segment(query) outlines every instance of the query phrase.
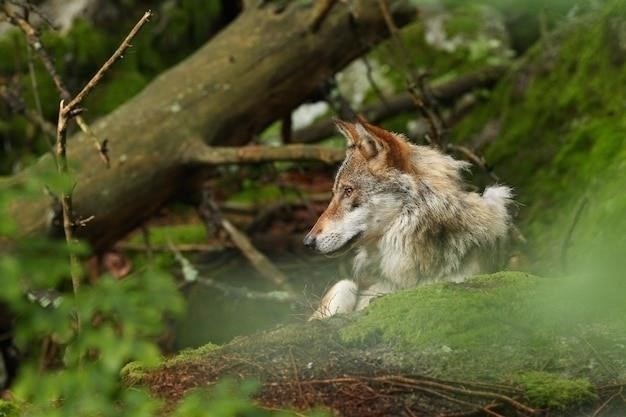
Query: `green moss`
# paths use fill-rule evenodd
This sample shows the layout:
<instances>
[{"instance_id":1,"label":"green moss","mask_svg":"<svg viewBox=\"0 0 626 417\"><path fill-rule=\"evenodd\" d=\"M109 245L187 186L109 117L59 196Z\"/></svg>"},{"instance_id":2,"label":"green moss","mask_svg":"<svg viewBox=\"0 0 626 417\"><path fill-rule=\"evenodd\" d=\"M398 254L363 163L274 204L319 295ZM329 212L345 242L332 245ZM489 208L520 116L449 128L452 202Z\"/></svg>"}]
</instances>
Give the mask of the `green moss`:
<instances>
[{"instance_id":1,"label":"green moss","mask_svg":"<svg viewBox=\"0 0 626 417\"><path fill-rule=\"evenodd\" d=\"M597 399L593 386L590 381L584 378L564 378L555 374L543 372L529 372L520 374L517 378L517 382L524 391L531 404L535 407L561 410L591 402Z\"/></svg>"},{"instance_id":2,"label":"green moss","mask_svg":"<svg viewBox=\"0 0 626 417\"><path fill-rule=\"evenodd\" d=\"M374 337L379 341L392 343L405 348L430 347L439 342L454 346L466 345L474 340L479 341L476 331L490 333L487 322L480 325L489 314L487 310L494 310L499 312L508 305L515 306L516 302L521 301L529 290L535 284L536 278L520 273L479 277L466 284L443 284L429 285L398 293L375 301L363 314L355 324L344 329L341 333L344 341L361 343ZM453 297L458 301L454 303L454 309L450 309L450 301ZM459 332L457 327L464 330Z\"/></svg>"},{"instance_id":3,"label":"green moss","mask_svg":"<svg viewBox=\"0 0 626 417\"><path fill-rule=\"evenodd\" d=\"M143 363L139 361L133 361L125 365L120 372L120 376L125 387L130 387L142 384L146 375L156 367L147 366ZM202 360L208 353L213 352L219 348L219 345L209 343L201 347L194 349L186 349L179 352L174 357L167 359L164 363L168 365L176 365L186 363L192 363ZM1 413L0 417L3 417Z\"/></svg>"},{"instance_id":4,"label":"green moss","mask_svg":"<svg viewBox=\"0 0 626 417\"><path fill-rule=\"evenodd\" d=\"M130 387L135 386L141 384L148 369L143 365L139 362L130 362L123 367L120 371L120 375L122 382L125 387Z\"/></svg>"},{"instance_id":5,"label":"green moss","mask_svg":"<svg viewBox=\"0 0 626 417\"><path fill-rule=\"evenodd\" d=\"M208 343L200 347L192 349L185 349L177 353L176 356L168 360L167 363L169 365L199 361L209 353L213 352L220 348L220 345L212 343Z\"/></svg>"},{"instance_id":6,"label":"green moss","mask_svg":"<svg viewBox=\"0 0 626 417\"><path fill-rule=\"evenodd\" d=\"M544 279L517 272L503 272L497 274L477 277L461 284L443 284L427 285L382 297L371 305L354 321L339 331L342 341L351 346L373 345L392 346L397 354L419 355L419 367L424 367L429 375L438 377L504 381L521 371L566 369L600 380L619 377L619 370L626 366L621 356L624 352L615 345L626 339L624 332L624 307L618 312L590 314L595 298L585 299L581 293L589 295L584 286L578 287L574 281ZM614 364L614 372L601 369L589 370L587 365L595 360L590 344L603 353L602 359ZM596 326L600 316L604 326ZM615 318L607 321L606 316Z\"/></svg>"},{"instance_id":7,"label":"green moss","mask_svg":"<svg viewBox=\"0 0 626 417\"><path fill-rule=\"evenodd\" d=\"M13 401L8 401L0 399L0 417L17 417L21 414L19 406Z\"/></svg>"}]
</instances>

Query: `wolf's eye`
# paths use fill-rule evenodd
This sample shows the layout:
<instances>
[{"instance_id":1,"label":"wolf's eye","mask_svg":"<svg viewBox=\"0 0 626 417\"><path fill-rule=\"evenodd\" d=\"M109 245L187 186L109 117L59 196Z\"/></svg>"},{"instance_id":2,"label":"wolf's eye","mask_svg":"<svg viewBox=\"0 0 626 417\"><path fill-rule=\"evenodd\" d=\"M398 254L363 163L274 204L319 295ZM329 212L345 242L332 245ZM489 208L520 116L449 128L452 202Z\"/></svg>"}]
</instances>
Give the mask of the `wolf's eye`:
<instances>
[{"instance_id":1,"label":"wolf's eye","mask_svg":"<svg viewBox=\"0 0 626 417\"><path fill-rule=\"evenodd\" d=\"M348 198L346 197L350 197L353 191L353 188L348 186L345 186L343 190L343 197Z\"/></svg>"}]
</instances>

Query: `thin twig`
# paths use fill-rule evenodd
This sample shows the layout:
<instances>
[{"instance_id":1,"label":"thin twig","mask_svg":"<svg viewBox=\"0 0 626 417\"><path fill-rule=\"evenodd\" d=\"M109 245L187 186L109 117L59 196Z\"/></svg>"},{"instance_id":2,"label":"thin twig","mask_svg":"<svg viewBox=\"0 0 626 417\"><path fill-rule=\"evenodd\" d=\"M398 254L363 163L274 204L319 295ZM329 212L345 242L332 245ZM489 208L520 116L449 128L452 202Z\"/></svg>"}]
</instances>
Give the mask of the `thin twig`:
<instances>
[{"instance_id":1,"label":"thin twig","mask_svg":"<svg viewBox=\"0 0 626 417\"><path fill-rule=\"evenodd\" d=\"M68 175L67 144L67 126L69 121L78 115L81 110L79 107L82 101L97 84L104 74L130 44L131 40L151 15L148 10L111 57L97 72L77 96L66 105L66 100L63 96L69 94L63 87L62 82L59 82L59 86L63 91L59 106L57 126L56 144L55 148L58 162L58 171L63 175ZM70 246L74 243L73 229L78 223L74 221L72 205L72 191L63 190L61 201L63 212L63 227L67 245L70 251L70 272L74 294L78 293L80 285L80 266L76 255ZM80 317L76 313L76 330L80 333ZM25 19L17 20L26 23L26 29L32 28ZM5 11L10 9L5 5Z\"/></svg>"},{"instance_id":2,"label":"thin twig","mask_svg":"<svg viewBox=\"0 0 626 417\"><path fill-rule=\"evenodd\" d=\"M298 390L299 395L302 401L306 404L307 408L311 407L310 406L304 395L302 386L295 359L293 353L291 346L289 349L289 354L294 375L294 379L296 383Z\"/></svg>"},{"instance_id":3,"label":"thin twig","mask_svg":"<svg viewBox=\"0 0 626 417\"><path fill-rule=\"evenodd\" d=\"M22 16L18 14L9 6L9 2L4 2L4 12L9 19L9 21L18 27L25 35L28 42L37 54L45 68L50 75L54 83L62 98L66 100L69 100L71 96L68 90L65 86L54 65L49 55L43 47L43 45L35 28Z\"/></svg>"},{"instance_id":4,"label":"thin twig","mask_svg":"<svg viewBox=\"0 0 626 417\"><path fill-rule=\"evenodd\" d=\"M537 411L519 402L508 396L498 393L479 390L471 390L469 389L456 387L438 382L427 380L414 379L409 377L401 376L383 377L374 378L375 380L386 381L399 381L420 386L427 386L437 388L451 392L475 397L486 398L499 400L508 404L518 410L531 415L536 414Z\"/></svg>"},{"instance_id":5,"label":"thin twig","mask_svg":"<svg viewBox=\"0 0 626 417\"><path fill-rule=\"evenodd\" d=\"M27 62L31 84L33 97L35 103L35 107L39 120L45 120L42 109L41 102L39 94L38 83L34 67L32 53L30 46L26 45L27 55ZM54 149L53 148L53 144L51 140L56 135L49 135L45 134L50 150ZM43 133L48 133L45 129Z\"/></svg>"},{"instance_id":6,"label":"thin twig","mask_svg":"<svg viewBox=\"0 0 626 417\"><path fill-rule=\"evenodd\" d=\"M149 10L144 13L142 17L135 25L113 54L102 66L91 79L67 106L68 112L77 108L78 108L83 100L96 85L113 64L116 61L123 56L123 54L128 48L132 46L130 43L142 27L149 19L153 13Z\"/></svg>"},{"instance_id":7,"label":"thin twig","mask_svg":"<svg viewBox=\"0 0 626 417\"><path fill-rule=\"evenodd\" d=\"M345 376L327 379L318 379L301 381L304 384L327 384L346 383L375 382L387 384L394 386L399 386L412 388L420 390L429 389L435 389L439 391L454 393L469 397L489 399L493 401L499 401L508 405L525 415L537 415L538 411L506 395L500 393L481 390L472 390L459 386L452 385L431 379L415 378L410 376L400 375L387 375L383 376L365 377L367 376ZM490 410L493 415L498 414Z\"/></svg>"},{"instance_id":8,"label":"thin twig","mask_svg":"<svg viewBox=\"0 0 626 417\"><path fill-rule=\"evenodd\" d=\"M108 140L104 139L101 141L85 121L82 116L78 115L75 118L77 124L81 130L87 137L91 138L101 158L107 167L108 169L110 166L110 161L108 147Z\"/></svg>"},{"instance_id":9,"label":"thin twig","mask_svg":"<svg viewBox=\"0 0 626 417\"><path fill-rule=\"evenodd\" d=\"M232 244L222 243L208 243L204 244L176 244L177 250L181 252L200 252L205 253L220 252L232 248ZM138 244L126 242L121 242L115 245L118 249L126 251L145 252L147 253L152 252L166 252L172 250L168 245L152 245L148 246L145 244Z\"/></svg>"},{"instance_id":10,"label":"thin twig","mask_svg":"<svg viewBox=\"0 0 626 417\"><path fill-rule=\"evenodd\" d=\"M191 262L186 258L182 254L179 247L169 243L168 250L173 253L181 268L185 281L180 287L182 288L191 284L199 284L219 291L227 296L253 300L267 301L283 303L291 303L299 301L293 294L285 291L276 291L264 292L251 290L243 287L236 287L218 281L208 277L202 277L199 272Z\"/></svg>"},{"instance_id":11,"label":"thin twig","mask_svg":"<svg viewBox=\"0 0 626 417\"><path fill-rule=\"evenodd\" d=\"M80 284L79 269L80 267L75 253L71 248L73 241L73 216L71 192L64 190L62 193L61 200L63 219L63 229L67 245L70 252L69 256L70 262L70 272L74 294L78 294ZM64 111L64 100L62 99L59 104L59 109L57 127L56 153L58 164L58 172L66 176L68 172L68 164L66 152L67 128L68 118ZM77 329L81 325L77 323Z\"/></svg>"},{"instance_id":12,"label":"thin twig","mask_svg":"<svg viewBox=\"0 0 626 417\"><path fill-rule=\"evenodd\" d=\"M440 124L442 124L441 120L437 121L437 117L430 108L424 101L421 95L417 93L414 85L410 84L407 89L411 97L414 104L428 123L431 134L429 138L430 143L441 148L442 144L441 137L442 137Z\"/></svg>"},{"instance_id":13,"label":"thin twig","mask_svg":"<svg viewBox=\"0 0 626 417\"><path fill-rule=\"evenodd\" d=\"M23 2L15 0L5 0L9 3L22 8L30 14L31 13L35 14L49 27L55 30L58 30L58 27L54 25L54 23L50 20L46 14L41 12L38 7L33 4L29 1Z\"/></svg>"},{"instance_id":14,"label":"thin twig","mask_svg":"<svg viewBox=\"0 0 626 417\"><path fill-rule=\"evenodd\" d=\"M603 411L616 397L621 396L623 390L623 386L621 386L618 391L614 393L595 410L591 417L596 417L600 416Z\"/></svg>"},{"instance_id":15,"label":"thin twig","mask_svg":"<svg viewBox=\"0 0 626 417\"><path fill-rule=\"evenodd\" d=\"M282 291L270 291L266 292L251 290L244 287L237 287L225 284L210 278L204 277L198 277L195 282L207 287L216 289L226 295L250 300L267 301L290 304L301 301L290 292Z\"/></svg>"},{"instance_id":16,"label":"thin twig","mask_svg":"<svg viewBox=\"0 0 626 417\"><path fill-rule=\"evenodd\" d=\"M450 402L470 407L476 410L482 410L494 417L502 417L501 415L490 411L485 410L485 406L456 398L450 396L432 389L417 386L413 384L394 383L394 386L398 385L425 393L433 396L438 397Z\"/></svg>"},{"instance_id":17,"label":"thin twig","mask_svg":"<svg viewBox=\"0 0 626 417\"><path fill-rule=\"evenodd\" d=\"M373 74L373 69L369 60L365 54L361 60L365 66L366 70L366 77L372 89L384 107L388 107L388 102L385 96L380 88L374 79Z\"/></svg>"},{"instance_id":18,"label":"thin twig","mask_svg":"<svg viewBox=\"0 0 626 417\"><path fill-rule=\"evenodd\" d=\"M63 98L59 103L59 110L58 115L56 139L55 150L59 163L58 167L60 172L65 173L68 171L68 164L66 154L67 126L68 120L68 115L64 112L65 107L64 105L65 101Z\"/></svg>"},{"instance_id":19,"label":"thin twig","mask_svg":"<svg viewBox=\"0 0 626 417\"><path fill-rule=\"evenodd\" d=\"M317 32L328 14L337 1L338 0L319 0L315 2L312 13L313 17L310 22L309 27L312 32Z\"/></svg>"},{"instance_id":20,"label":"thin twig","mask_svg":"<svg viewBox=\"0 0 626 417\"><path fill-rule=\"evenodd\" d=\"M292 292L288 279L269 259L254 247L246 235L226 219L222 216L217 205L214 201L209 190L203 188L202 192L201 203L198 208L198 212L206 227L210 229L215 226L225 231L233 243L250 262L262 277L266 279L274 285L287 291Z\"/></svg>"},{"instance_id":21,"label":"thin twig","mask_svg":"<svg viewBox=\"0 0 626 417\"><path fill-rule=\"evenodd\" d=\"M151 262L152 262L154 258L154 252L150 238L150 231L148 227L144 224L140 227L142 238L147 257L150 263Z\"/></svg>"}]
</instances>

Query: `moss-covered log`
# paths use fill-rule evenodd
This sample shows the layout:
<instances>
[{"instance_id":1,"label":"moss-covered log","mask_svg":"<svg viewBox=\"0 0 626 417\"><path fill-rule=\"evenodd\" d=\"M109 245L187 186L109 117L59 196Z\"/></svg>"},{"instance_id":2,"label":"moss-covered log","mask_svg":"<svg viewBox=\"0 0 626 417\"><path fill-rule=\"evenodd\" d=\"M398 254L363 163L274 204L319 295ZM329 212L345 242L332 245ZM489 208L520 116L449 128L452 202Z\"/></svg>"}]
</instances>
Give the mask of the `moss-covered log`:
<instances>
[{"instance_id":1,"label":"moss-covered log","mask_svg":"<svg viewBox=\"0 0 626 417\"><path fill-rule=\"evenodd\" d=\"M172 404L195 387L208 387L223 377L260 378L263 384L257 398L261 404L272 408L325 406L344 416L403 415L460 415L473 412L477 415L487 415L485 408L504 415L540 415L539 410L551 409L553 415L573 416L598 407L620 389L626 375L623 324L624 308L621 304L599 316L587 315L593 303L581 301L592 283L539 278L522 273L511 272L473 278L466 283L430 285L382 297L361 313L329 320L283 327L276 330L237 339L222 347L212 345L182 354L151 370L129 367L125 373L126 383L144 385ZM626 403L615 398L608 407L609 412L626 411ZM579 308L571 310L571 300L576 300Z\"/></svg>"},{"instance_id":2,"label":"moss-covered log","mask_svg":"<svg viewBox=\"0 0 626 417\"><path fill-rule=\"evenodd\" d=\"M135 97L91 126L98 136L109 141L112 168L106 169L89 140L79 133L69 139L69 156L76 183L73 196L76 218L94 218L77 231L78 236L85 238L97 248L108 245L149 215L185 185L193 169L211 162L206 145L241 145L272 122L284 116L319 88L323 81L389 34L376 0L361 0L348 7L337 3L320 23L318 30L312 30L311 23L318 12L313 2L251 2L237 19L192 56L160 76ZM50 198L42 192L37 199L14 201L12 214L24 234L49 233L54 226L50 223ZM14 178L1 182L0 187L5 189L29 183L34 177L44 177L55 171L53 159L46 155L36 164ZM393 8L397 24L405 24L415 16L415 9L394 1ZM317 157L309 154L308 158L328 159L326 154Z\"/></svg>"}]
</instances>

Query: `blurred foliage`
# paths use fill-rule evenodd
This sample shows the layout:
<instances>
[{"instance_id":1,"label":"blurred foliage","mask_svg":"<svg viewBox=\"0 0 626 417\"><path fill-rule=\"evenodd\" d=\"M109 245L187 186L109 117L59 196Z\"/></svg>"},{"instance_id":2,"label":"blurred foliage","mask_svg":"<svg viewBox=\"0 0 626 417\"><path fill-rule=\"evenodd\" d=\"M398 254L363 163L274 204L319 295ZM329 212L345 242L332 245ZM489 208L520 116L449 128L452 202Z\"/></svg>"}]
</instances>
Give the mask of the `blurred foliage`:
<instances>
[{"instance_id":1,"label":"blurred foliage","mask_svg":"<svg viewBox=\"0 0 626 417\"><path fill-rule=\"evenodd\" d=\"M23 187L0 194L0 233L5 250L0 261L0 274L3 278L3 289L0 293L0 301L15 317L15 341L23 355L18 377L11 390L15 400L0 402L0 415L43 416L151 416L160 414L162 403L140 387L124 388L121 370L129 361L138 360L144 366L156 365L162 359L155 341L163 329L164 314L180 314L183 310L183 302L172 275L147 262L121 281L105 274L94 282L84 282L75 295L70 284L68 256L71 252L84 259L89 256L87 247L78 243L68 247L64 242L38 238L16 238L19 234L9 216L3 214L17 194L24 196L40 194L44 185L58 183L56 188L68 186L65 179L57 180L50 172L47 177L34 179ZM196 394L181 402L174 415L182 415L231 417L246 416L292 415L287 412L272 413L256 406L250 398L255 389L256 384L225 382L206 393ZM55 289L60 297L46 308L28 298L27 293Z\"/></svg>"},{"instance_id":2,"label":"blurred foliage","mask_svg":"<svg viewBox=\"0 0 626 417\"><path fill-rule=\"evenodd\" d=\"M604 263L604 270L618 259L626 246L626 209L624 164L626 160L626 143L622 138L626 123L623 110L626 93L626 49L622 41L626 32L626 1L615 0L606 3L604 8L571 22L533 48L518 69L500 83L489 101L456 129L455 136L470 141L479 136L489 120L497 122L501 128L497 139L486 148L486 158L504 182L515 185L524 230L533 246L533 256L539 270L560 272L565 240L572 229L571 246L567 250L572 270Z\"/></svg>"},{"instance_id":3,"label":"blurred foliage","mask_svg":"<svg viewBox=\"0 0 626 417\"><path fill-rule=\"evenodd\" d=\"M462 10L466 9L469 3L472 7L487 8L500 12L508 29L512 48L518 52L523 52L534 44L536 40L557 26L562 24L564 20L601 6L604 1L588 0L482 0L470 2L459 0L410 0L413 4L426 10ZM466 21L471 26L475 25L477 21Z\"/></svg>"},{"instance_id":4,"label":"blurred foliage","mask_svg":"<svg viewBox=\"0 0 626 417\"><path fill-rule=\"evenodd\" d=\"M302 195L296 189L273 184L261 184L247 179L242 182L241 190L231 195L226 203L231 207L235 207L239 206L243 207L252 208L256 207L259 208L273 204L295 202L302 201Z\"/></svg>"},{"instance_id":5,"label":"blurred foliage","mask_svg":"<svg viewBox=\"0 0 626 417\"><path fill-rule=\"evenodd\" d=\"M147 268L122 281L106 276L89 285L83 285L77 294L73 296L69 283L68 255L71 251L82 257L87 256L87 248L79 244L68 247L63 243L39 238L21 238L11 242L0 260L0 274L3 278L3 290L0 294L0 300L15 316L15 340L24 355L19 377L13 388L13 393L20 403L20 416L107 415L151 415L157 410L158 402L150 398L147 393L137 390L120 390L119 371L126 362L134 358L153 364L161 358L153 340L161 330L163 312L181 313L182 301L170 276L162 271ZM47 179L35 179L24 188L3 194L0 200L0 212L4 213L15 194L32 195L40 193L44 185L54 183L54 177ZM46 308L28 300L27 291L57 289L60 295L56 302ZM3 239L11 238L16 232L9 216L1 215L0 223ZM60 354L50 357L45 343L52 343L60 347Z\"/></svg>"},{"instance_id":6,"label":"blurred foliage","mask_svg":"<svg viewBox=\"0 0 626 417\"><path fill-rule=\"evenodd\" d=\"M193 244L206 242L207 238L207 233L206 228L203 224L196 222L187 222L183 224L174 224L159 226L151 226L149 230L149 240L151 245L160 246L166 246L170 244L176 245L181 244ZM144 238L139 232L128 241L137 244L143 243Z\"/></svg>"},{"instance_id":7,"label":"blurred foliage","mask_svg":"<svg viewBox=\"0 0 626 417\"><path fill-rule=\"evenodd\" d=\"M0 242L3 246L0 268L3 284L0 301L15 317L15 341L23 354L18 379L11 388L15 400L0 402L0 415L47 416L113 416L117 415L150 416L160 414L161 402L140 388L124 389L120 370L130 361L139 360L145 367L157 363L161 357L155 341L163 330L164 314L180 314L183 310L183 302L172 276L160 266L144 260L133 274L120 281L106 274L94 282L83 284L77 294L73 294L69 274L69 254L73 253L86 260L89 256L88 248L79 243L68 247L63 243L42 238L23 238L5 211L17 195L40 195L45 186L56 193L71 188L73 180L52 173L46 173L23 187L0 194ZM221 7L218 1L181 0L162 2L152 23L134 39L133 47L86 101L88 119L92 119L112 110L144 87L151 79L201 46L218 29ZM61 75L72 91L77 91L109 56L143 10L137 13L135 1L119 2L121 19L110 25L99 26L87 21L79 21L64 35L48 30L42 34L42 42L53 58ZM54 124L58 107L58 95L49 76L37 60L33 66L38 88L33 89L27 67L28 54L26 42L16 29L0 36L0 71L5 79L15 81L28 107L35 108L35 94L41 102L43 115ZM228 383L220 384L209 394L197 394L182 402L176 413L180 415L241 416L264 416L273 414L254 405L250 398L257 385ZM0 107L0 138L6 151L0 159L0 172L9 172L47 149L48 143L41 133L5 107ZM53 304L45 308L28 298L29 291L56 290L60 295ZM191 232L184 230L180 236L186 236ZM50 352L51 344L58 348Z\"/></svg>"}]
</instances>

